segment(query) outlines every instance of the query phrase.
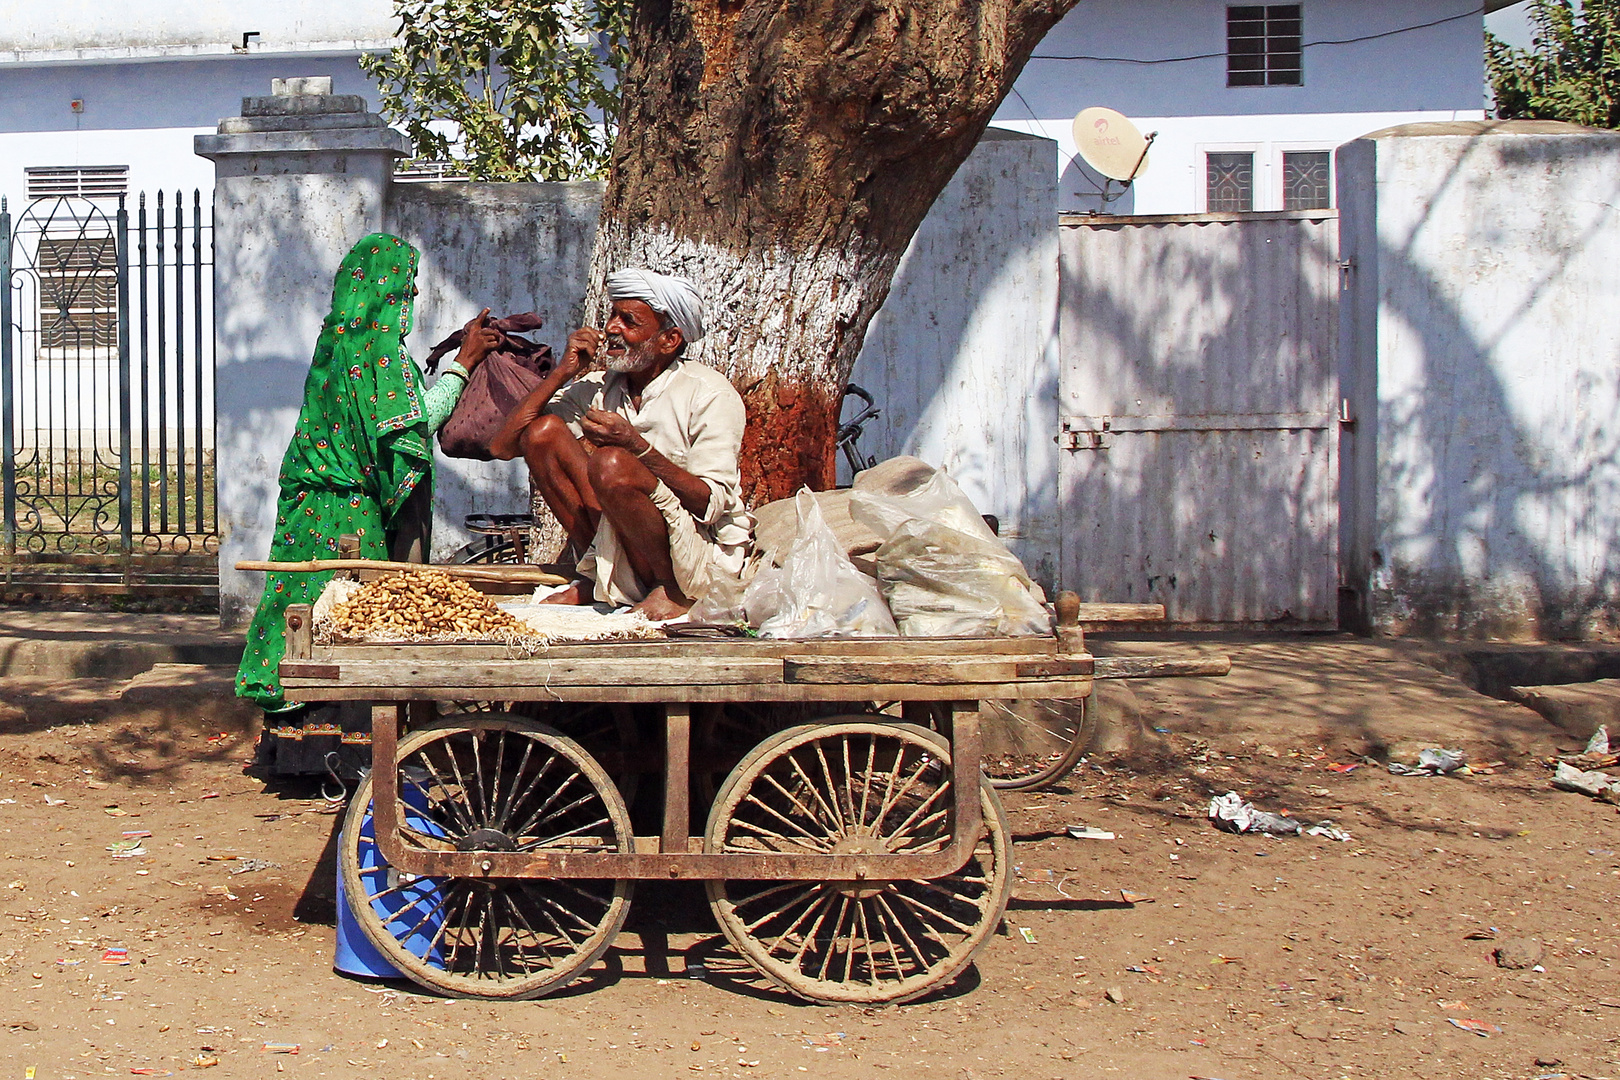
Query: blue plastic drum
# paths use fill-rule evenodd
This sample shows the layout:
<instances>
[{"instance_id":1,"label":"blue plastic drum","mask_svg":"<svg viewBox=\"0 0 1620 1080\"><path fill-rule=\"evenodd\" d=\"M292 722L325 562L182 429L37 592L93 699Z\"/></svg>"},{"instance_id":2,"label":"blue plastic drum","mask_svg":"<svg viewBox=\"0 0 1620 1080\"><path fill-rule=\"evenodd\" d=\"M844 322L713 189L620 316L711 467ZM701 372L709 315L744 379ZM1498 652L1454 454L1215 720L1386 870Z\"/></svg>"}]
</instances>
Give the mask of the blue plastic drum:
<instances>
[{"instance_id":1,"label":"blue plastic drum","mask_svg":"<svg viewBox=\"0 0 1620 1080\"><path fill-rule=\"evenodd\" d=\"M369 800L360 824L356 849L360 877L372 899L371 906L387 929L406 950L436 966L443 966L442 945L434 944L445 915L440 899L440 879L423 877L414 880L393 870L383 859L375 841L372 804ZM382 978L407 978L376 948L361 928L350 907L340 862L337 874L337 927L334 969L347 974ZM447 835L441 826L426 815L426 797L422 790L408 782L401 785L400 797L408 827L428 836L442 837ZM340 836L340 847L346 847L346 836Z\"/></svg>"}]
</instances>

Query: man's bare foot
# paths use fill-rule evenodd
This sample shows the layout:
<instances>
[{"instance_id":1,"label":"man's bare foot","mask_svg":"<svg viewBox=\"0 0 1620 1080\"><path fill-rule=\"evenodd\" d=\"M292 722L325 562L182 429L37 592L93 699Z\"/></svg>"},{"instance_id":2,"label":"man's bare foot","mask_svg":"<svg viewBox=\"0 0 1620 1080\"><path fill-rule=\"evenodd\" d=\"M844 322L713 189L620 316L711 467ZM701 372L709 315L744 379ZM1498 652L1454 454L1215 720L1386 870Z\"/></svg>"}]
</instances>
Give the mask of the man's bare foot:
<instances>
[{"instance_id":1,"label":"man's bare foot","mask_svg":"<svg viewBox=\"0 0 1620 1080\"><path fill-rule=\"evenodd\" d=\"M671 597L664 586L657 586L641 601L630 610L643 614L649 621L662 621L676 618L687 613L694 602L683 599L679 601Z\"/></svg>"},{"instance_id":2,"label":"man's bare foot","mask_svg":"<svg viewBox=\"0 0 1620 1080\"><path fill-rule=\"evenodd\" d=\"M577 606L592 603L593 599L582 587L582 583L576 582L571 584L565 589L547 596L541 603L546 604Z\"/></svg>"}]
</instances>

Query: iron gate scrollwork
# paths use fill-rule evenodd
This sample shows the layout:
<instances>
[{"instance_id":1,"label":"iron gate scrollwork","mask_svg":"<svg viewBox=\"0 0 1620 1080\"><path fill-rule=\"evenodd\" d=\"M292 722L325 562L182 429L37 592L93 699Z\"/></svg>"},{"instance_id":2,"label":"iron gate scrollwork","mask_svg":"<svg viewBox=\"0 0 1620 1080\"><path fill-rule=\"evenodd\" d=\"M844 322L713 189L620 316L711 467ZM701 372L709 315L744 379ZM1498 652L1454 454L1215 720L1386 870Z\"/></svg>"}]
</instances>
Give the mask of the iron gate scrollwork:
<instances>
[{"instance_id":1,"label":"iron gate scrollwork","mask_svg":"<svg viewBox=\"0 0 1620 1080\"><path fill-rule=\"evenodd\" d=\"M170 204L160 192L151 211L143 194L132 221L123 197L111 213L97 200L58 196L31 202L15 219L0 199L0 452L3 456L4 556L8 580L22 567L65 562L86 571L117 569L125 583L141 563L212 578L217 541L213 440L212 226L195 191L188 207L178 191Z\"/></svg>"}]
</instances>

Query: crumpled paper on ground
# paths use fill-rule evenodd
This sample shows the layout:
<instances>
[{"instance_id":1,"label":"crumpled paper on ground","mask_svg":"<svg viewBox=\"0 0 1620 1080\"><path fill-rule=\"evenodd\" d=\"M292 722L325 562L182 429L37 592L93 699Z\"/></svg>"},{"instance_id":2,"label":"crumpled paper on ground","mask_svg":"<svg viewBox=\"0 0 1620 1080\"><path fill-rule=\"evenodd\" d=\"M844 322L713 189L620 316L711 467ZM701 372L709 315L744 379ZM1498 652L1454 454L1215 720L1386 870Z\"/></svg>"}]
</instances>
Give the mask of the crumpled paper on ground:
<instances>
[{"instance_id":1,"label":"crumpled paper on ground","mask_svg":"<svg viewBox=\"0 0 1620 1080\"><path fill-rule=\"evenodd\" d=\"M1601 771L1585 771L1560 761L1556 766L1551 782L1555 788L1579 793L1611 803L1620 803L1620 781Z\"/></svg>"},{"instance_id":2,"label":"crumpled paper on ground","mask_svg":"<svg viewBox=\"0 0 1620 1080\"><path fill-rule=\"evenodd\" d=\"M1388 771L1395 775L1422 776L1440 776L1466 769L1467 760L1464 751L1452 749L1428 748L1420 751L1417 766L1411 766L1392 761L1388 765Z\"/></svg>"},{"instance_id":3,"label":"crumpled paper on ground","mask_svg":"<svg viewBox=\"0 0 1620 1080\"><path fill-rule=\"evenodd\" d=\"M1293 818L1257 809L1252 803L1244 802L1236 792L1230 791L1224 795L1212 798L1208 813L1209 819L1216 828L1233 833L1259 833L1278 836L1311 835L1340 841L1349 840L1349 835L1328 822L1309 824Z\"/></svg>"}]
</instances>

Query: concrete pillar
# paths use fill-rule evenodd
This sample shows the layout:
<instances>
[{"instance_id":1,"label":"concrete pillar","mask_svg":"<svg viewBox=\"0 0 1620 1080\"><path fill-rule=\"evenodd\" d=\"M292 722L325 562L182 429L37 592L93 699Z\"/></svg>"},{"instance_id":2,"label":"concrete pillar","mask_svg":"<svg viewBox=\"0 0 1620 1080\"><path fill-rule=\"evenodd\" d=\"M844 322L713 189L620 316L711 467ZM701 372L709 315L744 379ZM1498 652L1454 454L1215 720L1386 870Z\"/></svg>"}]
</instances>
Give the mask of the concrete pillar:
<instances>
[{"instance_id":1,"label":"concrete pillar","mask_svg":"<svg viewBox=\"0 0 1620 1080\"><path fill-rule=\"evenodd\" d=\"M265 558L274 521L279 463L293 429L314 344L330 304L332 279L340 260L360 237L383 229L394 160L411 152L409 141L367 110L363 97L332 94L330 78L273 79L271 96L243 98L242 116L220 120L218 134L195 137L195 153L215 162L216 469L220 532L220 616L224 627L242 626L250 618L262 587L262 576L232 570L237 560Z\"/></svg>"}]
</instances>

